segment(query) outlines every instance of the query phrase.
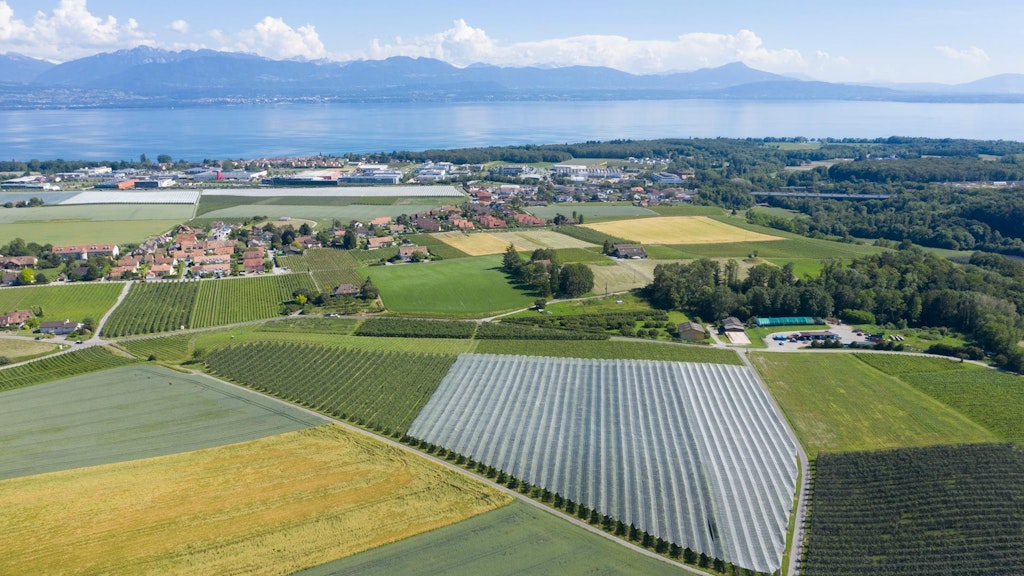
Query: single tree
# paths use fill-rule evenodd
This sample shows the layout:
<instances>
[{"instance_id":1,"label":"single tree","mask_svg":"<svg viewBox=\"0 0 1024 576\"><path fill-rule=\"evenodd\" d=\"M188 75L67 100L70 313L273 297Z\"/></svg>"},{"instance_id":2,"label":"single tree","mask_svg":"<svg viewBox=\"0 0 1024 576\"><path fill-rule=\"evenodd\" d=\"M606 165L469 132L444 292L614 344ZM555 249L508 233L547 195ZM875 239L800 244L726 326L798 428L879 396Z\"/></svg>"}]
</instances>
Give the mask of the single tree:
<instances>
[{"instance_id":1,"label":"single tree","mask_svg":"<svg viewBox=\"0 0 1024 576\"><path fill-rule=\"evenodd\" d=\"M35 273L33 269L29 268L23 268L19 274L17 282L20 285L29 285L35 283Z\"/></svg>"},{"instance_id":2,"label":"single tree","mask_svg":"<svg viewBox=\"0 0 1024 576\"><path fill-rule=\"evenodd\" d=\"M508 274L517 277L520 273L523 266L523 262L521 257L515 247L511 242L506 249L503 257L502 266L502 270Z\"/></svg>"}]
</instances>

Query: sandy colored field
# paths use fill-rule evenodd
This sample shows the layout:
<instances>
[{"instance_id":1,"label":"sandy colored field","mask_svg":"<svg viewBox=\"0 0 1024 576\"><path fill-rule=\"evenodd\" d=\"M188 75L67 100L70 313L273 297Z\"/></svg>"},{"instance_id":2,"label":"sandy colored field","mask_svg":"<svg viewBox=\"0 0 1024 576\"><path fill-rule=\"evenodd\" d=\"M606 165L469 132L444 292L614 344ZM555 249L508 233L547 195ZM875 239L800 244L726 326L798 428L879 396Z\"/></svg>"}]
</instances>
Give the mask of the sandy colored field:
<instances>
[{"instance_id":1,"label":"sandy colored field","mask_svg":"<svg viewBox=\"0 0 1024 576\"><path fill-rule=\"evenodd\" d=\"M746 230L723 223L704 216L680 216L676 217L661 217L625 220L588 224L582 226L616 237L628 239L643 244L698 244L773 241L781 238Z\"/></svg>"},{"instance_id":2,"label":"sandy colored field","mask_svg":"<svg viewBox=\"0 0 1024 576\"><path fill-rule=\"evenodd\" d=\"M0 340L0 357L5 357L12 361L42 355L57 349L57 345L49 342L44 342L26 339L12 338L4 338ZM20 334L27 334L23 330Z\"/></svg>"},{"instance_id":3,"label":"sandy colored field","mask_svg":"<svg viewBox=\"0 0 1024 576\"><path fill-rule=\"evenodd\" d=\"M328 425L239 444L183 454L0 481L0 508L4 515L5 549L0 561L0 574L52 574L133 572L163 574L287 574L431 530L508 503L512 498L420 458L333 425Z\"/></svg>"},{"instance_id":4,"label":"sandy colored field","mask_svg":"<svg viewBox=\"0 0 1024 576\"><path fill-rule=\"evenodd\" d=\"M511 242L520 251L531 251L543 248L561 249L566 248L584 248L596 245L549 230L532 230L533 231L487 233L487 232L470 233L456 232L446 232L434 234L432 236L461 251L473 256L478 256L503 253Z\"/></svg>"}]
</instances>

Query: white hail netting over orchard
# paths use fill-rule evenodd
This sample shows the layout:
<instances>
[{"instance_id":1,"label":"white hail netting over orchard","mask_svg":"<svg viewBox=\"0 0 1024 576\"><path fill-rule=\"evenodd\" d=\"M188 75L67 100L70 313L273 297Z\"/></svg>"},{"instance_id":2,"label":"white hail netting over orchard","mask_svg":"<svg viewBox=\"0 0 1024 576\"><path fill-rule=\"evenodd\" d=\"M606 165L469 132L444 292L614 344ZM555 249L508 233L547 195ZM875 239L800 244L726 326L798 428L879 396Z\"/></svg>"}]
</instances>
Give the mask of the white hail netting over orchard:
<instances>
[{"instance_id":1,"label":"white hail netting over orchard","mask_svg":"<svg viewBox=\"0 0 1024 576\"><path fill-rule=\"evenodd\" d=\"M60 205L105 204L195 204L200 196L200 192L195 190L159 190L155 191L140 191L134 192L110 191L82 192L60 202Z\"/></svg>"},{"instance_id":2,"label":"white hail netting over orchard","mask_svg":"<svg viewBox=\"0 0 1024 576\"><path fill-rule=\"evenodd\" d=\"M796 448L786 427L752 372L746 367L716 364L622 360L597 360L468 354L461 355L408 431L410 435L447 448L559 494L673 543L749 568L770 573L780 567L790 511L796 487Z\"/></svg>"},{"instance_id":3,"label":"white hail netting over orchard","mask_svg":"<svg viewBox=\"0 0 1024 576\"><path fill-rule=\"evenodd\" d=\"M286 197L466 197L452 185L378 185L376 186L341 186L303 187L227 188L210 188L203 191L203 196Z\"/></svg>"}]
</instances>

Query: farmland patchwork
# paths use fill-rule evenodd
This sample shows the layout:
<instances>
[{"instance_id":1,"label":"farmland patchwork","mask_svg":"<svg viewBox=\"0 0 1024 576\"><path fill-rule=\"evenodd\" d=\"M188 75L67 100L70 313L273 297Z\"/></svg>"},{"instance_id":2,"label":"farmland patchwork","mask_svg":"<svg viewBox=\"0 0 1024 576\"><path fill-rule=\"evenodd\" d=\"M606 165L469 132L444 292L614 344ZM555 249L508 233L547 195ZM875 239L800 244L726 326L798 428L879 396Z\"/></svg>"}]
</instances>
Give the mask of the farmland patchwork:
<instances>
[{"instance_id":1,"label":"farmland patchwork","mask_svg":"<svg viewBox=\"0 0 1024 576\"><path fill-rule=\"evenodd\" d=\"M461 355L409 430L409 435L437 444L555 492L668 541L749 568L770 573L780 567L790 510L796 486L796 445L753 373L745 367L715 364L465 354Z\"/></svg>"}]
</instances>

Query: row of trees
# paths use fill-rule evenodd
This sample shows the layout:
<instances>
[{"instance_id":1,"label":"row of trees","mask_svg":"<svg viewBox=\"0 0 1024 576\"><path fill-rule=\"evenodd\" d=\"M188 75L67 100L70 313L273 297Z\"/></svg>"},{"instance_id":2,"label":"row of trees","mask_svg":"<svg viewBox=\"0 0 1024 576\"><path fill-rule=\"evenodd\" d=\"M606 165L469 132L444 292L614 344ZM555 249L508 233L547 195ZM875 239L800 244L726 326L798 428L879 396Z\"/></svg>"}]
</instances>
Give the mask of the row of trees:
<instances>
[{"instance_id":1,"label":"row of trees","mask_svg":"<svg viewBox=\"0 0 1024 576\"><path fill-rule=\"evenodd\" d=\"M554 296L561 298L575 298L591 291L594 285L593 271L583 263L559 264L557 252L551 249L537 249L531 255L529 260L525 262L513 244L509 244L504 254L502 268L504 272L521 285L531 289L543 298Z\"/></svg>"},{"instance_id":2,"label":"row of trees","mask_svg":"<svg viewBox=\"0 0 1024 576\"><path fill-rule=\"evenodd\" d=\"M840 316L865 319L873 318L877 323L919 327L947 327L966 335L998 364L1016 372L1024 372L1024 349L1018 345L1024 335L1024 265L993 255L977 254L969 265L960 265L913 248L857 258L847 266L839 260L826 260L818 278L796 279L790 265L779 268L769 264L755 265L743 280L739 278L737 265L733 260L723 265L708 259L656 266L653 282L645 289L647 297L657 307L680 310L692 315L716 320L732 314L742 319L757 316Z\"/></svg>"}]
</instances>

